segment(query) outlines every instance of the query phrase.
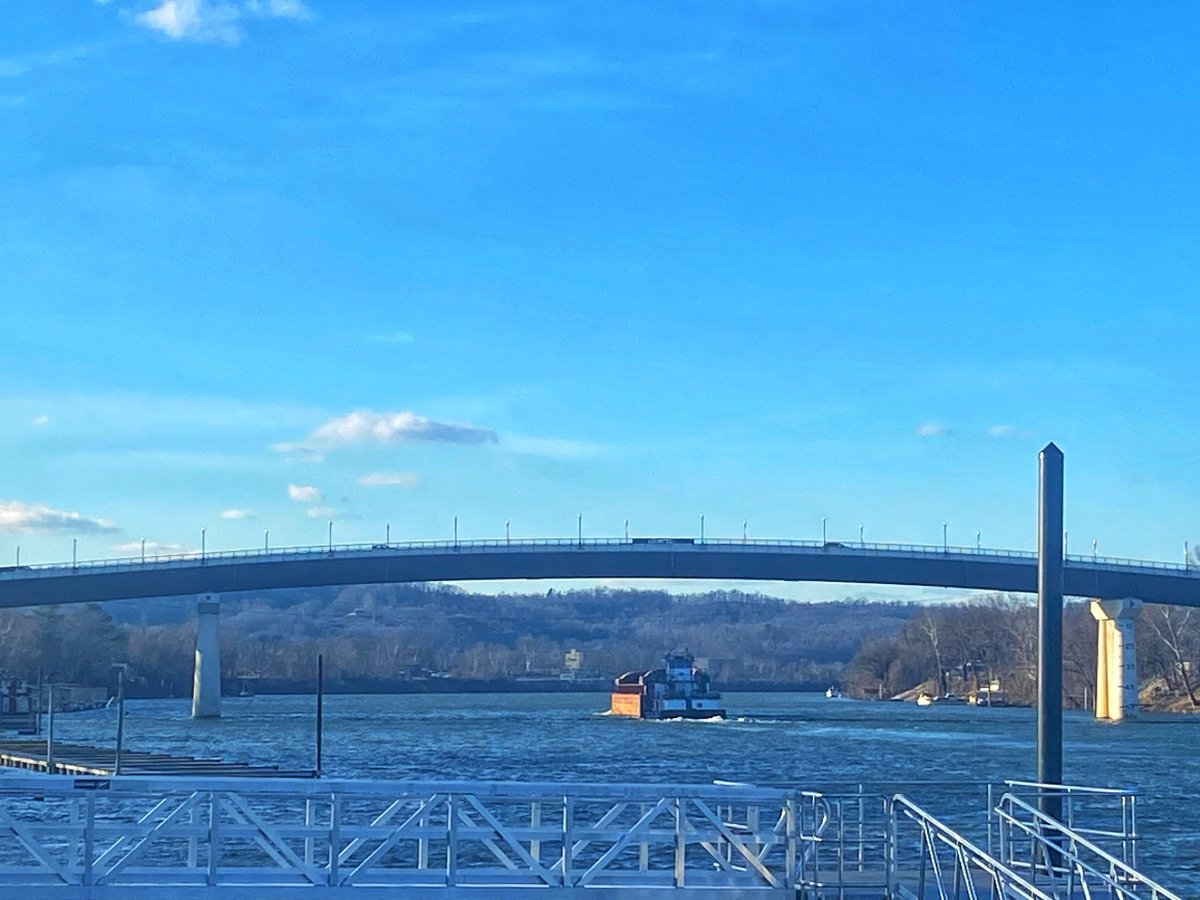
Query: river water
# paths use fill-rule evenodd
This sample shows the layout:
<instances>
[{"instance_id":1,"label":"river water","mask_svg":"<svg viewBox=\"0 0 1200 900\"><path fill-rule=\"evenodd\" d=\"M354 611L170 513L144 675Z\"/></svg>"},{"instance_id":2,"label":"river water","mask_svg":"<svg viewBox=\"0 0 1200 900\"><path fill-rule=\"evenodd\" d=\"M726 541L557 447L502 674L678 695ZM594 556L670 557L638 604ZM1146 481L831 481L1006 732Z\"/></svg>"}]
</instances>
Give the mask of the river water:
<instances>
[{"instance_id":1,"label":"river water","mask_svg":"<svg viewBox=\"0 0 1200 900\"><path fill-rule=\"evenodd\" d=\"M986 789L965 784L1034 778L1035 719L1033 710L836 701L812 694L744 693L725 695L731 719L717 722L647 722L606 716L607 694L336 695L325 698L324 771L334 777L626 782L787 782L804 788L860 782L897 787L937 814L961 807L968 793L982 811ZM1200 717L1156 717L1117 726L1097 723L1089 714L1068 713L1065 724L1065 780L1069 783L1137 789L1141 867L1175 890L1200 896ZM221 720L192 721L186 700L142 700L127 703L125 742L127 748L309 769L314 763L314 699L306 697L225 698ZM56 726L58 740L111 746L115 732L115 710L58 716Z\"/></svg>"}]
</instances>

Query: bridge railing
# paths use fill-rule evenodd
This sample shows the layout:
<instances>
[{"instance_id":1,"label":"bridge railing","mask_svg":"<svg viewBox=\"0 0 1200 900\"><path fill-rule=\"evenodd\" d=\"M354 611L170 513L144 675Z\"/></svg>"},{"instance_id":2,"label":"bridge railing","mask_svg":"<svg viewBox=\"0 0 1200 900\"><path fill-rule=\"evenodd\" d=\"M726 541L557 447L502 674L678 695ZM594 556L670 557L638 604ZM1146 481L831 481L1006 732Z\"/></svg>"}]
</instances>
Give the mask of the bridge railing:
<instances>
[{"instance_id":1,"label":"bridge railing","mask_svg":"<svg viewBox=\"0 0 1200 900\"><path fill-rule=\"evenodd\" d=\"M551 549L575 549L586 552L610 549L656 551L671 548L679 552L694 552L709 549L730 552L807 552L827 554L893 554L923 558L986 559L1024 561L1036 560L1035 552L989 548L878 542L854 542L772 539L654 538L541 538L501 539L327 544L230 550L192 551L169 554L152 554L0 567L0 580L103 570L133 570L212 563L253 561L258 562L279 561L306 556L318 558L341 555L418 554L433 552L535 552ZM1069 555L1064 559L1067 567L1178 572L1200 578L1200 566L1092 555Z\"/></svg>"}]
</instances>

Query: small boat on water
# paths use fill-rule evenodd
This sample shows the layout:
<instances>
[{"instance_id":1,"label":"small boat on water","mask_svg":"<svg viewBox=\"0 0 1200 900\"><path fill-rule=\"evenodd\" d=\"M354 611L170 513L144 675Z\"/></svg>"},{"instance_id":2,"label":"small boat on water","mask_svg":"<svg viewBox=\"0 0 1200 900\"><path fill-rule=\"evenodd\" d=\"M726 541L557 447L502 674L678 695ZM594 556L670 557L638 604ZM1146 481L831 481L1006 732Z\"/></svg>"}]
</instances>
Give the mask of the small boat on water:
<instances>
[{"instance_id":1,"label":"small boat on water","mask_svg":"<svg viewBox=\"0 0 1200 900\"><path fill-rule=\"evenodd\" d=\"M825 692L825 697L828 699L842 699L843 695L839 689L831 685Z\"/></svg>"},{"instance_id":2,"label":"small boat on water","mask_svg":"<svg viewBox=\"0 0 1200 900\"><path fill-rule=\"evenodd\" d=\"M714 690L707 672L694 666L694 656L686 651L667 654L663 667L645 672L627 672L616 678L610 704L610 714L647 719L701 719L724 718L725 711L720 694Z\"/></svg>"},{"instance_id":3,"label":"small boat on water","mask_svg":"<svg viewBox=\"0 0 1200 900\"><path fill-rule=\"evenodd\" d=\"M922 692L918 697L916 701L918 706L931 706L935 700L930 694Z\"/></svg>"}]
</instances>

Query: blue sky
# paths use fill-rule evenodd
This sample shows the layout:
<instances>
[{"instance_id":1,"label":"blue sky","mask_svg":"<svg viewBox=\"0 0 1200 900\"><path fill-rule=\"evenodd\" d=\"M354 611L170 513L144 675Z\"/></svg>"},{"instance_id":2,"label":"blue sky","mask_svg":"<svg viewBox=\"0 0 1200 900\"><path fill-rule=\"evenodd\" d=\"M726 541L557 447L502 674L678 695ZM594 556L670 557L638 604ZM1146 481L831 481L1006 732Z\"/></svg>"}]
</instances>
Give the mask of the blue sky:
<instances>
[{"instance_id":1,"label":"blue sky","mask_svg":"<svg viewBox=\"0 0 1200 900\"><path fill-rule=\"evenodd\" d=\"M832 537L936 543L945 520L953 543L1033 548L1037 449L1054 439L1067 455L1070 549L1176 561L1185 539L1200 543L1200 327L1200 71L1196 4L743 3L643 4L328 3L323 0L0 0L0 559L62 560L78 536L81 556L107 557L144 538L161 547L230 547L321 542L332 517L337 540L448 537L455 514L469 537L567 535L582 512L588 534L694 534L704 513L709 534L816 538L824 515Z\"/></svg>"}]
</instances>

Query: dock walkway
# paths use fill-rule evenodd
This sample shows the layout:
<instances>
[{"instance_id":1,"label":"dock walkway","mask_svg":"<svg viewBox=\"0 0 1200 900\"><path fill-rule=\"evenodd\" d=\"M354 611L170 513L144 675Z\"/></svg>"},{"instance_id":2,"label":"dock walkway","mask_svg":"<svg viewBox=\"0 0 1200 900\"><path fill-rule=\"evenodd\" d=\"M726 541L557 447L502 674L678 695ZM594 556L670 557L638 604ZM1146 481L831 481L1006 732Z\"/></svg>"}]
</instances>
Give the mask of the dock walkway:
<instances>
[{"instance_id":1,"label":"dock walkway","mask_svg":"<svg viewBox=\"0 0 1200 900\"><path fill-rule=\"evenodd\" d=\"M50 774L97 776L111 776L115 774L115 749L56 742L53 747L53 765L48 764L45 740L0 740L0 766ZM290 770L211 758L201 758L134 751L123 748L121 756L121 775L180 776L282 778L306 778L315 776L312 770Z\"/></svg>"}]
</instances>

